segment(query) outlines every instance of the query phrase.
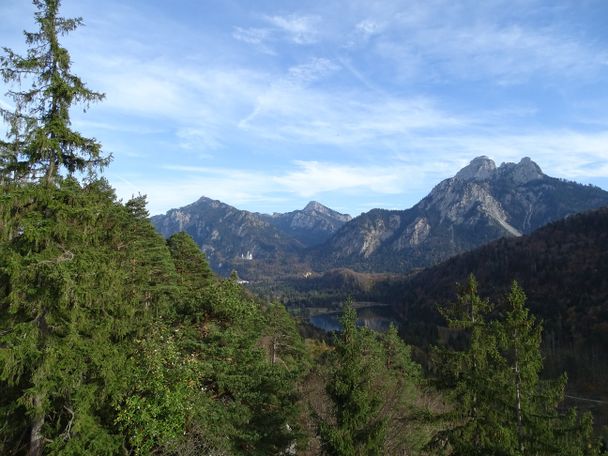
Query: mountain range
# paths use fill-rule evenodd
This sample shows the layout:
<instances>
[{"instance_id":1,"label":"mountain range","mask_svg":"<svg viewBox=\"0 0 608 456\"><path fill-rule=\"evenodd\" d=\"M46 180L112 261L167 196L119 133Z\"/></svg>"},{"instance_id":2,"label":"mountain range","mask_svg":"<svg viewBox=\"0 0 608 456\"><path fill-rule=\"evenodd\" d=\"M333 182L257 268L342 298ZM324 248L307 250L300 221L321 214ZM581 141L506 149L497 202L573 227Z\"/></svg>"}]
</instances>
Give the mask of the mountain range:
<instances>
[{"instance_id":1,"label":"mountain range","mask_svg":"<svg viewBox=\"0 0 608 456\"><path fill-rule=\"evenodd\" d=\"M250 277L252 273L247 274L248 269L262 271L267 274L273 273L275 267L299 270L306 269L299 259L301 255L307 248L324 243L341 227L351 220L350 216L336 212L312 200L304 209L285 213L263 214L240 210L219 201L202 197L197 201L183 208L169 210L166 214L152 217L151 221L160 233L166 237L180 231L185 231L196 241L206 255L213 269L224 274L236 270L242 275Z\"/></svg>"},{"instance_id":2,"label":"mountain range","mask_svg":"<svg viewBox=\"0 0 608 456\"><path fill-rule=\"evenodd\" d=\"M412 208L401 210L374 209L355 218L336 212L316 202L309 203L304 209L283 214L260 214L239 210L226 204L203 197L193 204L152 217L152 222L161 234L168 236L178 231L187 231L207 255L212 267L222 274L236 269L242 277L254 279L271 276L326 271L340 266L360 271L393 272L403 273L437 264L446 259L503 237L518 237L551 222L573 214L608 205L608 192L593 186L587 186L545 175L537 164L527 157L516 163L504 163L499 166L483 155L474 159L453 177L442 181L424 198Z\"/></svg>"}]
</instances>

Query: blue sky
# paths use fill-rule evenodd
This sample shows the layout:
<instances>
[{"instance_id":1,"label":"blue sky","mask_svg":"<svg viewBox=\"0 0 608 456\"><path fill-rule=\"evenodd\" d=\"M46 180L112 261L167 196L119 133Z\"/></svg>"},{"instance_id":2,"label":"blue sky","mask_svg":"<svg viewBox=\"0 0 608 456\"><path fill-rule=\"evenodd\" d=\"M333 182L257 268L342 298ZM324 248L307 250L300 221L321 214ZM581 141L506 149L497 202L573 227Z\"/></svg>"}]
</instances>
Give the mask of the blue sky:
<instances>
[{"instance_id":1,"label":"blue sky","mask_svg":"<svg viewBox=\"0 0 608 456\"><path fill-rule=\"evenodd\" d=\"M62 40L74 59L73 69L93 89L106 92L106 100L88 110L74 109L72 122L78 130L101 141L114 160L105 173L123 199L138 193L147 194L152 215L187 204L205 195L251 211L282 212L300 208L313 199L353 216L375 207L404 209L412 206L443 178L450 177L477 155L487 155L498 163L531 156L547 174L608 188L608 2L604 0L496 0L350 1L140 0L62 0L64 16L82 16L87 24ZM33 30L33 5L27 0L0 0L0 44L23 51L22 29Z\"/></svg>"}]
</instances>

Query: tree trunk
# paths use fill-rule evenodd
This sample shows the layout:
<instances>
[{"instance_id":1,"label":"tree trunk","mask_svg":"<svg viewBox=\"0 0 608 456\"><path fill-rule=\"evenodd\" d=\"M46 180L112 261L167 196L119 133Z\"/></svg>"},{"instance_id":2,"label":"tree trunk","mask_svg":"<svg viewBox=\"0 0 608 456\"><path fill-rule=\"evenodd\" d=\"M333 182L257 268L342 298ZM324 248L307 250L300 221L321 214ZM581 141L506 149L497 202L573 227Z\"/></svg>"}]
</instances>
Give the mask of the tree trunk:
<instances>
[{"instance_id":1,"label":"tree trunk","mask_svg":"<svg viewBox=\"0 0 608 456\"><path fill-rule=\"evenodd\" d=\"M44 437L42 433L42 428L44 424L45 417L42 408L43 399L41 394L37 394L34 398L35 415L32 420L32 425L30 439L30 445L28 453L28 456L42 456L43 451Z\"/></svg>"},{"instance_id":2,"label":"tree trunk","mask_svg":"<svg viewBox=\"0 0 608 456\"><path fill-rule=\"evenodd\" d=\"M515 352L515 368L516 380L515 384L516 394L516 403L517 421L518 437L521 455L525 454L525 451L523 439L523 418L522 414L521 393L521 384L520 371L518 363L518 352L516 347Z\"/></svg>"}]
</instances>

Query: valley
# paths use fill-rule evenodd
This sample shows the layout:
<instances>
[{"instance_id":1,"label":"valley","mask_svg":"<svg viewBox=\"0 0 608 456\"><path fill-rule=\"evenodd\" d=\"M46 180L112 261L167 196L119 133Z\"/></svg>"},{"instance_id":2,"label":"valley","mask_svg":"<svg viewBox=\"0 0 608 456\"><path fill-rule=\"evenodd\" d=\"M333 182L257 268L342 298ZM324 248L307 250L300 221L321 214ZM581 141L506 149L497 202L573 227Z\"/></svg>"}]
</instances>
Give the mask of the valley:
<instances>
[{"instance_id":1,"label":"valley","mask_svg":"<svg viewBox=\"0 0 608 456\"><path fill-rule=\"evenodd\" d=\"M192 235L219 274L235 269L248 288L263 299L283 303L294 316L320 330L330 332L339 330L340 309L349 298L359 310L359 324L385 332L391 322L397 325L404 340L419 348L416 359L426 365L428 348L439 342L445 324L437 309L455 299L458 288L471 273L478 278L482 295L496 300L516 279L525 289L532 312L544 322L543 350L548 376L568 372L570 395L594 398L599 401L592 408L600 424L608 421L608 410L600 404L608 399L601 385L608 379L608 307L608 269L608 211L608 191L548 177L528 158L498 166L485 157L478 157L453 177L438 184L418 205L402 211L373 210L352 219L313 202L301 211L270 216L248 213L203 199L193 205L151 219L164 236L180 228ZM217 219L207 215L212 211L222 210ZM297 232L286 220L297 220ZM251 257L237 257L239 252L251 253ZM223 232L221 239L212 233Z\"/></svg>"}]
</instances>

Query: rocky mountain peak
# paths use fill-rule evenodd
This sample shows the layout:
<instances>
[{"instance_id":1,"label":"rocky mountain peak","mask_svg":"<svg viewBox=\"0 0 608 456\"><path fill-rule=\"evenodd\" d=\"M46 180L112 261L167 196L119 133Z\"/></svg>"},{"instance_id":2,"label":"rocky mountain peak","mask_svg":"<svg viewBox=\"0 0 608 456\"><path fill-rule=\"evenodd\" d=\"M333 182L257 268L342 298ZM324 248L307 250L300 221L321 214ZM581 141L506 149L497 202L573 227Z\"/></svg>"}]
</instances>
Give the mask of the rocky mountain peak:
<instances>
[{"instance_id":1,"label":"rocky mountain peak","mask_svg":"<svg viewBox=\"0 0 608 456\"><path fill-rule=\"evenodd\" d=\"M496 170L496 166L493 160L490 159L486 156L480 156L472 160L469 165L463 168L456 174L455 179L463 181L480 181L490 179Z\"/></svg>"},{"instance_id":2,"label":"rocky mountain peak","mask_svg":"<svg viewBox=\"0 0 608 456\"><path fill-rule=\"evenodd\" d=\"M309 213L316 212L324 212L328 210L328 208L320 203L316 201L311 201L304 207L303 212Z\"/></svg>"},{"instance_id":3,"label":"rocky mountain peak","mask_svg":"<svg viewBox=\"0 0 608 456\"><path fill-rule=\"evenodd\" d=\"M508 177L517 185L522 185L532 181L544 178L545 176L538 164L533 161L528 157L523 157L519 163L503 163L499 168L499 173L504 176Z\"/></svg>"}]
</instances>

